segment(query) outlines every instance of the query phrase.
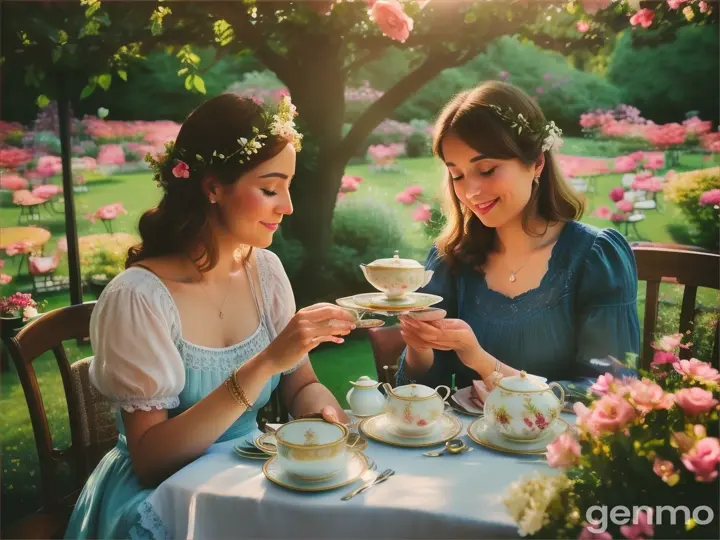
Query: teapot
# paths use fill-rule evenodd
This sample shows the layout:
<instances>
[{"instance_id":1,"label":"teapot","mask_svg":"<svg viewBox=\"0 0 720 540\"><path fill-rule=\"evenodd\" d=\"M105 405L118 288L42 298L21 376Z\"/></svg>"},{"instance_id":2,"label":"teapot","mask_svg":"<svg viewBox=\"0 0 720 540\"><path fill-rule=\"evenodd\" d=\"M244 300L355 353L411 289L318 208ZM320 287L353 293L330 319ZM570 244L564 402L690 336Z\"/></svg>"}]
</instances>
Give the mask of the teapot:
<instances>
[{"instance_id":1,"label":"teapot","mask_svg":"<svg viewBox=\"0 0 720 540\"><path fill-rule=\"evenodd\" d=\"M564 390L556 381L549 384L538 378L528 375L525 371L521 371L519 375L504 377L498 381L496 385L487 398L484 406L485 416L492 427L505 438L515 442L529 442L534 441L546 434L553 421L559 417L565 398ZM555 395L553 391L554 386L560 390L560 399Z\"/></svg>"},{"instance_id":2,"label":"teapot","mask_svg":"<svg viewBox=\"0 0 720 540\"><path fill-rule=\"evenodd\" d=\"M400 300L408 293L414 292L428 284L433 276L433 271L427 270L417 261L410 259L403 259L399 257L399 251L395 250L393 258L378 259L366 265L361 263L360 267L367 281L378 290L385 293L388 300Z\"/></svg>"},{"instance_id":3,"label":"teapot","mask_svg":"<svg viewBox=\"0 0 720 540\"><path fill-rule=\"evenodd\" d=\"M445 403L451 392L450 388L443 385L433 388L418 384L410 384L397 387L393 389L390 384L384 383L383 388L386 392L385 414L390 424L399 434L409 436L419 436L428 435L445 410ZM443 398L438 392L441 388L447 391Z\"/></svg>"},{"instance_id":4,"label":"teapot","mask_svg":"<svg viewBox=\"0 0 720 540\"><path fill-rule=\"evenodd\" d=\"M380 383L373 380L366 376L361 376L356 382L349 381L353 387L347 392L346 399L354 416L362 417L367 416L373 416L382 412L385 404L385 398L378 388Z\"/></svg>"}]
</instances>

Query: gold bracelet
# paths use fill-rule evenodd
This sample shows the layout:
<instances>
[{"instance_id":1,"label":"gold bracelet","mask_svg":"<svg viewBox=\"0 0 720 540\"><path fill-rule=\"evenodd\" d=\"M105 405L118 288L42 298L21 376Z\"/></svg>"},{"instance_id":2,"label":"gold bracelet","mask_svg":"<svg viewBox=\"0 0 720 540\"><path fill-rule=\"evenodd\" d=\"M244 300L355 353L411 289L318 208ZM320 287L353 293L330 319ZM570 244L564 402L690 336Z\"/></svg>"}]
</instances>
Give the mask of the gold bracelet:
<instances>
[{"instance_id":1,"label":"gold bracelet","mask_svg":"<svg viewBox=\"0 0 720 540\"><path fill-rule=\"evenodd\" d=\"M243 390L237 382L236 377L237 370L236 369L226 381L226 386L230 392L234 400L239 404L243 405L248 409L252 407L252 405L246 396Z\"/></svg>"}]
</instances>

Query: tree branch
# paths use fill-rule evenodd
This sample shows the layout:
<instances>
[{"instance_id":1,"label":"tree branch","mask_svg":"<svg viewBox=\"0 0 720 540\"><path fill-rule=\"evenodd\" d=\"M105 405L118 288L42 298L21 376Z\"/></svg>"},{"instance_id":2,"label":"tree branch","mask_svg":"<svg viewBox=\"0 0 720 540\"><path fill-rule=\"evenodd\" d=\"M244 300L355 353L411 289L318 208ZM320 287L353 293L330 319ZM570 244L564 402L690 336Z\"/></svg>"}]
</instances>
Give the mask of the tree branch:
<instances>
[{"instance_id":1,"label":"tree branch","mask_svg":"<svg viewBox=\"0 0 720 540\"><path fill-rule=\"evenodd\" d=\"M345 65L342 69L345 76L350 74L364 65L380 58L385 54L390 47L388 43L386 46L370 49L362 56Z\"/></svg>"},{"instance_id":2,"label":"tree branch","mask_svg":"<svg viewBox=\"0 0 720 540\"><path fill-rule=\"evenodd\" d=\"M426 84L446 68L455 66L465 57L466 53L457 54L444 51L439 51L429 55L423 63L399 81L366 109L347 134L341 141L336 152L338 159L342 158L349 160L353 153L371 133L374 128L411 94Z\"/></svg>"}]
</instances>

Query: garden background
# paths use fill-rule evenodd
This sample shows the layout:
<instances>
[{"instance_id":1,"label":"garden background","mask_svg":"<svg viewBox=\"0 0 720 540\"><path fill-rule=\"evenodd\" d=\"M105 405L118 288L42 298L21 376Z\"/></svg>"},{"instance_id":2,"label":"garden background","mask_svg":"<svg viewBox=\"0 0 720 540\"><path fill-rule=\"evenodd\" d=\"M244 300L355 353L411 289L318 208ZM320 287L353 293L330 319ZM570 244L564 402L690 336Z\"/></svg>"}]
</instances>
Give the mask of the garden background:
<instances>
[{"instance_id":1,"label":"garden background","mask_svg":"<svg viewBox=\"0 0 720 540\"><path fill-rule=\"evenodd\" d=\"M394 253L423 261L443 220L440 205L442 166L430 153L433 120L440 109L455 93L488 80L506 80L528 91L565 133L560 159L565 176L587 197L588 209L582 221L600 227L616 227L632 241L679 243L717 251L720 195L720 166L718 33L716 25L686 25L667 35L637 19L620 27L602 27L575 5L576 12L559 11L549 23L545 11L526 15L528 26L555 26L573 46L559 53L555 42L529 39L517 28L501 28L494 37L464 36L464 56L426 76L417 89L398 94L397 85L415 74L424 44L413 46L390 40L381 48L367 44L367 58L356 50L346 53L350 68L343 74L342 103L333 122L359 144L343 147L347 160L326 166L328 141L317 135L312 106L300 107L299 128L307 127L304 154L300 155L298 184L315 185L297 194L303 206L329 208L327 227L320 209L316 223L308 212L279 230L271 249L279 255L292 281L300 305L370 290L357 265ZM70 64L64 80L70 89L73 187L85 301L94 299L105 284L123 269L125 251L135 238L138 217L161 197L144 160L145 153L161 151L165 142L174 138L185 116L206 98L231 91L271 103L287 93L296 94L262 47L240 46L227 53L222 30L215 29L215 44L189 48L175 44L133 56L110 76ZM4 64L0 134L0 225L3 229L0 276L2 298L19 291L32 294L42 312L69 304L58 107L54 95L31 90L38 75L21 55L8 55ZM37 458L25 400L13 367L4 363L0 398L2 449L2 515L3 527L40 505ZM362 375L376 376L368 336L358 331L341 347L321 347L310 356L318 376L343 403L350 381ZM56 442L61 446L69 437L62 387L53 359L46 357L35 363ZM701 290L695 332L699 358L709 358L720 306L716 292ZM678 326L681 292L671 285L663 285L658 332L669 333ZM4 6L3 27L28 19L22 8ZM102 11L87 13L97 2L83 1L78 23L87 24ZM314 89L314 101L332 100L332 82ZM304 24L316 24L314 17L333 17L315 2ZM89 347L71 346L73 361L91 355ZM307 241L307 231L323 236L321 251ZM6 230L17 227L34 227L37 243L26 243L28 229ZM321 284L306 281L309 270L323 277ZM638 310L643 317L644 289L641 285ZM314 184L314 174L334 180ZM692 4L699 19L703 2Z\"/></svg>"}]
</instances>

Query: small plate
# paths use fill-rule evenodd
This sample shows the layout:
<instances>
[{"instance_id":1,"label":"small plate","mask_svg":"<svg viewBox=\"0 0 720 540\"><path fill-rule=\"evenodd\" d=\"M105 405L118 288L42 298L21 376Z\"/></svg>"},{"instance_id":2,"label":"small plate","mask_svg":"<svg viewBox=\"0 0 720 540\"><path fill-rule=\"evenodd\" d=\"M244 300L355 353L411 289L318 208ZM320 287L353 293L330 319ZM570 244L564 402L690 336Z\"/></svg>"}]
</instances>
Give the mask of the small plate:
<instances>
[{"instance_id":1,"label":"small plate","mask_svg":"<svg viewBox=\"0 0 720 540\"><path fill-rule=\"evenodd\" d=\"M254 441L254 445L260 450L272 455L277 454L277 448L275 434L273 433L264 433L256 438Z\"/></svg>"},{"instance_id":2,"label":"small plate","mask_svg":"<svg viewBox=\"0 0 720 540\"><path fill-rule=\"evenodd\" d=\"M295 491L308 492L315 492L331 490L351 484L360 478L368 469L368 460L366 456L359 452L348 452L348 459L346 467L335 474L332 478L321 481L312 481L304 480L294 475L283 470L279 464L276 456L271 457L263 466L263 473L270 481L285 488Z\"/></svg>"},{"instance_id":3,"label":"small plate","mask_svg":"<svg viewBox=\"0 0 720 540\"><path fill-rule=\"evenodd\" d=\"M480 417L468 426L467 431L469 438L480 445L497 451L514 454L533 455L545 454L547 450L546 446L571 427L564 419L556 418L549 427L548 433L543 436L539 439L531 442L523 443L511 441L505 438L492 428L485 417Z\"/></svg>"},{"instance_id":4,"label":"small plate","mask_svg":"<svg viewBox=\"0 0 720 540\"><path fill-rule=\"evenodd\" d=\"M375 328L380 327L385 325L385 321L378 319L360 319L354 323L357 329L370 328Z\"/></svg>"},{"instance_id":5,"label":"small plate","mask_svg":"<svg viewBox=\"0 0 720 540\"><path fill-rule=\"evenodd\" d=\"M451 396L447 402L450 407L457 412L464 415L468 416L479 417L484 415L483 409L479 409L475 408L471 409L465 407L465 406L454 399L454 396Z\"/></svg>"},{"instance_id":6,"label":"small plate","mask_svg":"<svg viewBox=\"0 0 720 540\"><path fill-rule=\"evenodd\" d=\"M393 429L386 414L382 414L368 418L361 422L359 428L361 432L371 439L394 446L418 448L423 447L436 446L454 438L462 431L462 421L446 413L438 421L428 435L411 437L401 435Z\"/></svg>"},{"instance_id":7,"label":"small plate","mask_svg":"<svg viewBox=\"0 0 720 540\"><path fill-rule=\"evenodd\" d=\"M233 449L235 453L239 456L243 458L250 459L267 460L271 456L268 454L263 454L259 452L255 453L256 452L248 452L244 450L239 446L235 446Z\"/></svg>"},{"instance_id":8,"label":"small plate","mask_svg":"<svg viewBox=\"0 0 720 540\"><path fill-rule=\"evenodd\" d=\"M423 293L408 293L403 299L393 300L388 299L384 293L366 293L353 296L352 299L356 304L366 308L379 309L394 311L417 310L425 309L430 306L438 303L442 301L442 297L435 295Z\"/></svg>"}]
</instances>

